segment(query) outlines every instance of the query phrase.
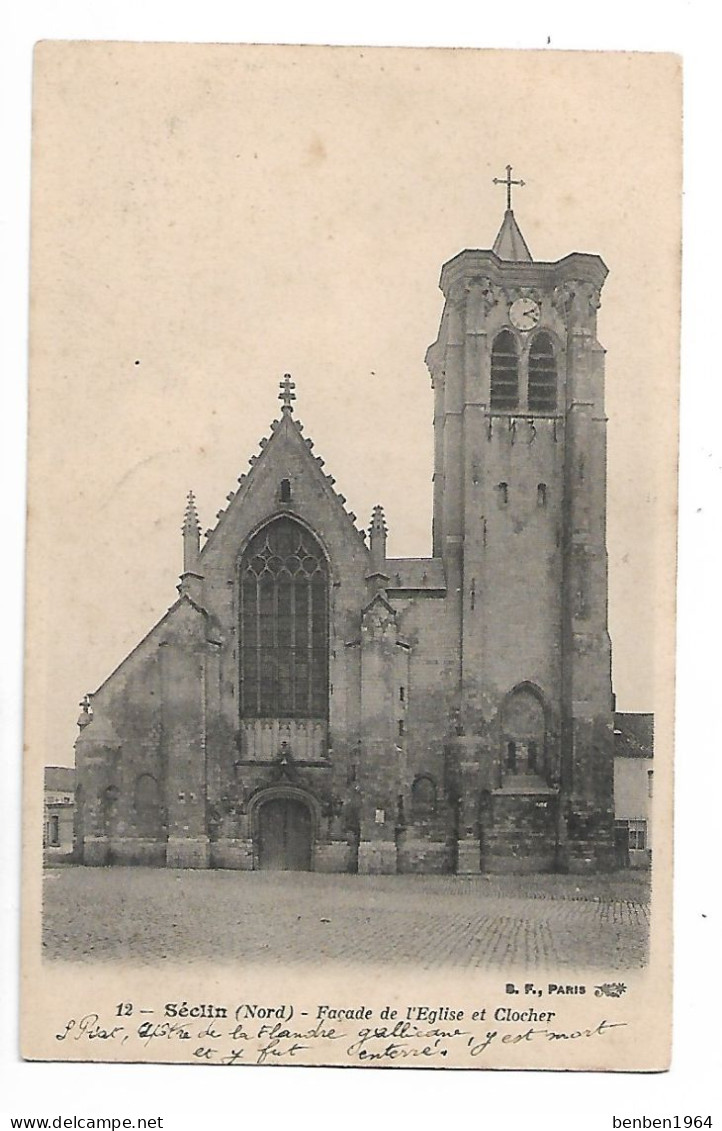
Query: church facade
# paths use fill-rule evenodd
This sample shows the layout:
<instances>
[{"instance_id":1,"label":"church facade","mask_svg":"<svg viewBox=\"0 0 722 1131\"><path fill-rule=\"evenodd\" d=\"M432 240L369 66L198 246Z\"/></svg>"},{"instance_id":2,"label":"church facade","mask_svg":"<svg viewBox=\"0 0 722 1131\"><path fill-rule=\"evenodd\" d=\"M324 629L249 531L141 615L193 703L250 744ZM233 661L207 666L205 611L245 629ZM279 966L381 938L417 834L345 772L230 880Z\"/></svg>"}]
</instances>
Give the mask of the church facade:
<instances>
[{"instance_id":1,"label":"church facade","mask_svg":"<svg viewBox=\"0 0 722 1131\"><path fill-rule=\"evenodd\" d=\"M189 496L183 527L183 568L177 601L83 706L76 745L76 857L83 864L139 863L182 868L287 869L359 873L601 871L614 865L613 706L607 613L605 356L596 334L596 317L607 269L598 255L573 253L555 262L533 261L509 202L493 248L463 251L443 266L440 285L446 300L438 336L426 355L434 393L433 547L430 558L388 558L384 512L375 507L368 532L360 530L294 414L292 380L281 382L281 413L203 545L194 499Z\"/></svg>"}]
</instances>

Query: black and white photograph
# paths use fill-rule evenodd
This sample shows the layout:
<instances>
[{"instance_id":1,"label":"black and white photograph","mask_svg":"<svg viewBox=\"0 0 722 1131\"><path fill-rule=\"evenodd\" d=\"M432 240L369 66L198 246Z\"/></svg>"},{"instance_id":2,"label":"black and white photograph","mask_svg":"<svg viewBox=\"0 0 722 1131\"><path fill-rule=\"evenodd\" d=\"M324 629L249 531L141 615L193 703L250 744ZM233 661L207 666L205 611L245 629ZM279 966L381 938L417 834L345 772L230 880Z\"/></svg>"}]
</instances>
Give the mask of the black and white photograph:
<instances>
[{"instance_id":1,"label":"black and white photograph","mask_svg":"<svg viewBox=\"0 0 722 1131\"><path fill-rule=\"evenodd\" d=\"M24 892L24 1051L31 1059L482 1067L665 1069L670 1046L671 862L681 183L681 77L674 55L83 42L37 44L34 74Z\"/></svg>"}]
</instances>

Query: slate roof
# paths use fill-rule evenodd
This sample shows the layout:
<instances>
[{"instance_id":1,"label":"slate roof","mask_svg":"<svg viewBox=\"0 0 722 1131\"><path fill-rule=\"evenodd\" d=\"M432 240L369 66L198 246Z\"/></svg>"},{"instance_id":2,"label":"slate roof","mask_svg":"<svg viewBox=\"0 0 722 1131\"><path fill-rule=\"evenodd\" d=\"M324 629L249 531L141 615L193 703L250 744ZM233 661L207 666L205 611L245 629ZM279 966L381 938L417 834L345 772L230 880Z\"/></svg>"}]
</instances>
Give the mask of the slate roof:
<instances>
[{"instance_id":1,"label":"slate roof","mask_svg":"<svg viewBox=\"0 0 722 1131\"><path fill-rule=\"evenodd\" d=\"M46 790L62 792L73 792L75 787L75 769L71 767L46 766L44 773L44 785Z\"/></svg>"},{"instance_id":2,"label":"slate roof","mask_svg":"<svg viewBox=\"0 0 722 1131\"><path fill-rule=\"evenodd\" d=\"M532 256L515 218L512 210L506 210L501 227L493 245L492 250L499 258L506 261L523 262L532 262Z\"/></svg>"},{"instance_id":3,"label":"slate roof","mask_svg":"<svg viewBox=\"0 0 722 1131\"><path fill-rule=\"evenodd\" d=\"M443 561L439 558L391 558L386 560L385 571L389 578L387 590L391 594L394 590L405 589L420 591L446 591L446 583L443 565Z\"/></svg>"},{"instance_id":4,"label":"slate roof","mask_svg":"<svg viewBox=\"0 0 722 1131\"><path fill-rule=\"evenodd\" d=\"M654 736L654 715L649 713L614 712L615 757L636 758L653 758Z\"/></svg>"}]
</instances>

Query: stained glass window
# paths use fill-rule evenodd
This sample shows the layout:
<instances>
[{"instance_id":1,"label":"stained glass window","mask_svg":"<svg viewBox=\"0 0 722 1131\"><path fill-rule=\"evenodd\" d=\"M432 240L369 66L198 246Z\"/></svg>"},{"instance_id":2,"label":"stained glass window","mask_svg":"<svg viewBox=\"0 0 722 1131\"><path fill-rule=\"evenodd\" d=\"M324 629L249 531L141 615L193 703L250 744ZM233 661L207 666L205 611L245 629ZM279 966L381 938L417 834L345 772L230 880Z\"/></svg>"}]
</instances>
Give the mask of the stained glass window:
<instances>
[{"instance_id":1,"label":"stained glass window","mask_svg":"<svg viewBox=\"0 0 722 1131\"><path fill-rule=\"evenodd\" d=\"M292 519L283 517L265 527L252 539L242 559L240 573L241 712L243 717L292 718L326 718L328 713L328 573L326 559L316 539Z\"/></svg>"}]
</instances>

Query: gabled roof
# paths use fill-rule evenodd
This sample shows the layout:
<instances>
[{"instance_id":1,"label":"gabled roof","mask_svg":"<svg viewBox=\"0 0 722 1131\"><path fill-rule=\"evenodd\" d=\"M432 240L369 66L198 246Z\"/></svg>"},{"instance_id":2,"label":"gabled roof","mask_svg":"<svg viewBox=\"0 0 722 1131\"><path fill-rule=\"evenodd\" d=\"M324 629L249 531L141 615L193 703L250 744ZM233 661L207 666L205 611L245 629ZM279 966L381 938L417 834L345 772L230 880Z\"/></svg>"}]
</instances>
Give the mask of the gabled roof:
<instances>
[{"instance_id":1,"label":"gabled roof","mask_svg":"<svg viewBox=\"0 0 722 1131\"><path fill-rule=\"evenodd\" d=\"M374 595L370 601L362 608L362 618L375 606L379 605L383 606L393 619L397 617L397 612L391 604L383 590L379 590Z\"/></svg>"},{"instance_id":2,"label":"gabled roof","mask_svg":"<svg viewBox=\"0 0 722 1131\"><path fill-rule=\"evenodd\" d=\"M532 256L511 209L506 210L501 227L493 244L492 251L502 260L518 262L532 262Z\"/></svg>"},{"instance_id":3,"label":"gabled roof","mask_svg":"<svg viewBox=\"0 0 722 1131\"><path fill-rule=\"evenodd\" d=\"M126 664L141 648L152 635L181 607L187 603L194 611L202 615L207 621L211 620L207 611L186 593L182 593L141 639L91 694L91 697L99 694L105 686Z\"/></svg>"},{"instance_id":4,"label":"gabled roof","mask_svg":"<svg viewBox=\"0 0 722 1131\"><path fill-rule=\"evenodd\" d=\"M615 757L638 758L653 758L654 736L654 715L650 713L640 713L614 712L614 751Z\"/></svg>"},{"instance_id":5,"label":"gabled roof","mask_svg":"<svg viewBox=\"0 0 722 1131\"><path fill-rule=\"evenodd\" d=\"M312 454L313 440L304 436L302 423L293 417L290 405L284 405L280 419L273 420L270 427L270 436L262 438L259 444L260 452L250 457L251 471L240 476L238 489L227 496L229 506L218 512L216 526L205 531L206 540L200 552L201 561L206 550L222 529L230 512L234 509L241 507L262 465L276 446L282 443L290 443L296 446L308 463L311 472L321 485L325 494L342 512L357 537L365 544L365 533L356 526L356 515L345 508L346 498L334 489L335 478L323 472L324 460Z\"/></svg>"}]
</instances>

